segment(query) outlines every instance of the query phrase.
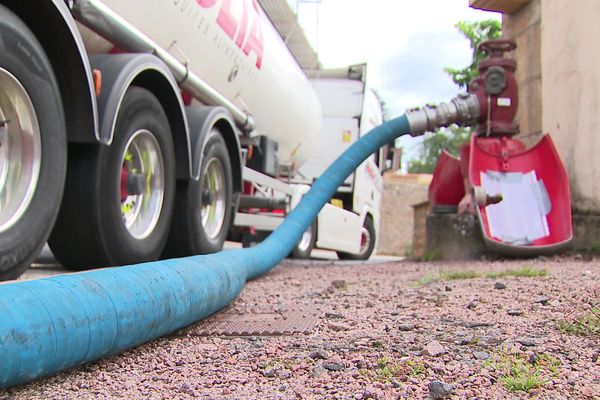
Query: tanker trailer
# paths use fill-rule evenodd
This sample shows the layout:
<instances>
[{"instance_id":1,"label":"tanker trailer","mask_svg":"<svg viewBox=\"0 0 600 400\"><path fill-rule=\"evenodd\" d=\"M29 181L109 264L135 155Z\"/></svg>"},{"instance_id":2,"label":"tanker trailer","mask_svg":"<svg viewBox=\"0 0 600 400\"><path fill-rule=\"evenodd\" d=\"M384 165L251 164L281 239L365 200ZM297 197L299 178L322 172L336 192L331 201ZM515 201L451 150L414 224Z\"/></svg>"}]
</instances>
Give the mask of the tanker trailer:
<instances>
[{"instance_id":1,"label":"tanker trailer","mask_svg":"<svg viewBox=\"0 0 600 400\"><path fill-rule=\"evenodd\" d=\"M160 258L220 251L232 225L246 181L287 178L313 153L321 123L320 104L310 82L256 0L163 0L150 2L139 0L34 0L27 2L0 0L0 209L0 279L14 279L26 269L47 240L59 263L76 270L141 262ZM276 169L246 166L262 142L277 148ZM289 210L296 188L282 198L272 198Z\"/></svg>"}]
</instances>

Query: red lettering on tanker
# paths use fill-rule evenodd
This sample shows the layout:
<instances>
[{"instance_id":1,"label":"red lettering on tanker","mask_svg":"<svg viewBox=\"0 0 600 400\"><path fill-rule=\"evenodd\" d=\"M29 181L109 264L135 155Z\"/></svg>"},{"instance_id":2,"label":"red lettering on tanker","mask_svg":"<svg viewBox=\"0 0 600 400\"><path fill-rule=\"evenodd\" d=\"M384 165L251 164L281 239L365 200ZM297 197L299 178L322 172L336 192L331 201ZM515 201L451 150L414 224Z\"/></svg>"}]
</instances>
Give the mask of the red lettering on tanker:
<instances>
[{"instance_id":1,"label":"red lettering on tanker","mask_svg":"<svg viewBox=\"0 0 600 400\"><path fill-rule=\"evenodd\" d=\"M201 7L206 8L213 7L216 2L216 0L197 0L197 2Z\"/></svg>"},{"instance_id":2,"label":"red lettering on tanker","mask_svg":"<svg viewBox=\"0 0 600 400\"><path fill-rule=\"evenodd\" d=\"M370 178L374 181L376 181L376 174L374 170L373 169L372 164L371 166L368 162L366 165L365 163L365 171Z\"/></svg>"},{"instance_id":3,"label":"red lettering on tanker","mask_svg":"<svg viewBox=\"0 0 600 400\"><path fill-rule=\"evenodd\" d=\"M243 0L241 16L237 17L233 11L232 6L232 0L222 0L221 5L216 21L219 26L236 45L248 56L253 52L256 56L256 64L257 69L261 69L263 56L264 46L263 34L261 20L260 9L256 0ZM211 8L216 4L216 0L196 0L199 6L206 8ZM248 22L251 16L252 22L250 30L248 30ZM252 2L252 7L247 3Z\"/></svg>"}]
</instances>

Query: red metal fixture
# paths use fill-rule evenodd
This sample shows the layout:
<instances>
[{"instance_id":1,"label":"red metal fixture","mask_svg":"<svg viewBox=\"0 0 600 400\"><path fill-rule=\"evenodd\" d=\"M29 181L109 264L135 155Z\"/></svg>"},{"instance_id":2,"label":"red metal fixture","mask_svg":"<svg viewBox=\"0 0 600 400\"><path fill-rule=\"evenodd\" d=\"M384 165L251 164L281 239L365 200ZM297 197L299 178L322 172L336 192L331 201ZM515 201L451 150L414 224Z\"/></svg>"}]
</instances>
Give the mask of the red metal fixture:
<instances>
[{"instance_id":1,"label":"red metal fixture","mask_svg":"<svg viewBox=\"0 0 600 400\"><path fill-rule=\"evenodd\" d=\"M520 132L515 120L518 107L518 87L514 74L517 66L515 60L505 57L504 53L515 49L517 45L513 41L501 39L482 42L479 48L488 55L478 66L480 75L469 84L470 95L460 96L449 104L426 108L421 112L409 116L420 128L432 130L448 121L457 121L470 125L477 123L476 133L469 142L461 148L460 160L443 153L438 162L429 191L429 199L432 212L439 213L458 208L458 213L468 209L478 215L485 243L492 251L509 255L534 255L552 253L566 246L572 238L572 229L568 175L549 136L545 134L537 144L529 148L521 141L511 137ZM475 121L464 116L476 117Z\"/></svg>"},{"instance_id":2,"label":"red metal fixture","mask_svg":"<svg viewBox=\"0 0 600 400\"><path fill-rule=\"evenodd\" d=\"M480 75L470 83L469 91L477 96L481 108L480 125L478 129L478 136L511 136L518 133L518 125L514 122L518 107L518 88L514 73L516 69L516 60L504 57L504 53L516 49L516 43L511 40L499 39L482 42L478 48L487 54L488 58L481 61L478 67Z\"/></svg>"}]
</instances>

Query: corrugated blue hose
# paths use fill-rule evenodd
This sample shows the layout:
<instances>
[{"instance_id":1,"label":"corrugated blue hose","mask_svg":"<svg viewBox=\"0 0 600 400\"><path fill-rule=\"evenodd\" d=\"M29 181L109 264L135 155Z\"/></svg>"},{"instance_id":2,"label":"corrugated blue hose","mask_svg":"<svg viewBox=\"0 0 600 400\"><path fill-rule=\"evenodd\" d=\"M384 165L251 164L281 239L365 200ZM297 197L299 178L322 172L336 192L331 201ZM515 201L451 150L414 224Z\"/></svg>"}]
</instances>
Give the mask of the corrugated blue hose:
<instances>
[{"instance_id":1,"label":"corrugated blue hose","mask_svg":"<svg viewBox=\"0 0 600 400\"><path fill-rule=\"evenodd\" d=\"M275 232L259 245L249 249L236 249L208 255L166 260L53 277L37 280L0 285L0 387L7 387L22 383L119 352L170 333L208 316L223 308L238 296L246 281L265 274L287 256L323 206L331 198L347 176L365 159L385 144L410 131L407 118L402 116L377 127L355 143L328 168Z\"/></svg>"}]
</instances>

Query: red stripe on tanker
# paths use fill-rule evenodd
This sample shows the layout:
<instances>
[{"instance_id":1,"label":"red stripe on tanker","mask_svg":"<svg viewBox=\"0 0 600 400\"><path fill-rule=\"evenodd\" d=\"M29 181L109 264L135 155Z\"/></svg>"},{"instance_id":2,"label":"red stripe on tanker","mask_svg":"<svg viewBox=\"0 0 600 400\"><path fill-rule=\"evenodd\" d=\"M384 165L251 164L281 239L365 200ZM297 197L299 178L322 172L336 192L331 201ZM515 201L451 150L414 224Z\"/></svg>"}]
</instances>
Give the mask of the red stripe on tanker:
<instances>
[{"instance_id":1,"label":"red stripe on tanker","mask_svg":"<svg viewBox=\"0 0 600 400\"><path fill-rule=\"evenodd\" d=\"M285 163L294 161L299 165L313 154L321 122L321 107L312 86L263 11L255 0L165 0L153 1L151 7L146 0L107 0L103 2L147 35L159 45L183 62L187 61L190 69L241 109L250 113L255 118L257 133L271 137L279 143L281 162ZM90 53L108 52L112 46L107 43L102 44L94 35L87 31L83 38Z\"/></svg>"}]
</instances>

